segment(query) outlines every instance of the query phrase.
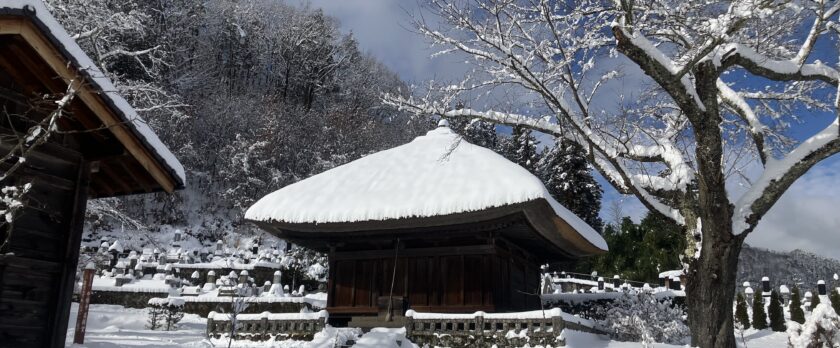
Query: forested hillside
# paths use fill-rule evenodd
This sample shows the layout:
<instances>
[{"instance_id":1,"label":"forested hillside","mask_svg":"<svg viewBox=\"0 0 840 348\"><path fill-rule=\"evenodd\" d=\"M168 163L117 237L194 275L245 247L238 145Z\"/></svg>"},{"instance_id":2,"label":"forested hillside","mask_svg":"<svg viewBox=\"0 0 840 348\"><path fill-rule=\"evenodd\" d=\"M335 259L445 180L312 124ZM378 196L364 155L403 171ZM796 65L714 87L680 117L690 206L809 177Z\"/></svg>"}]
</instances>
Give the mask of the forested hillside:
<instances>
[{"instance_id":1,"label":"forested hillside","mask_svg":"<svg viewBox=\"0 0 840 348\"><path fill-rule=\"evenodd\" d=\"M840 274L840 260L821 256L805 251L797 249L790 252L781 252L745 246L740 256L737 276L739 284L748 280L754 286L758 286L758 283L763 276L768 276L774 286L784 284L788 285L805 283L801 288L808 290L815 288L818 280L825 280L828 284L832 284L834 274ZM835 284L840 287L840 282Z\"/></svg>"},{"instance_id":2,"label":"forested hillside","mask_svg":"<svg viewBox=\"0 0 840 348\"><path fill-rule=\"evenodd\" d=\"M233 244L255 231L249 224L241 224L241 216L249 204L263 195L301 179L372 152L406 142L429 125L406 126L407 121L394 111L381 109L378 99L380 92L406 90L401 80L392 72L359 49L353 36L340 33L337 22L318 10L267 0L242 1L226 0L124 1L50 0L52 12L103 70L113 78L121 94L127 97L187 168L187 189L174 195L152 194L129 198L92 201L89 207L88 241L120 234L138 244L165 244L171 228L179 228L202 243L224 238ZM227 238L236 229L236 238Z\"/></svg>"}]
</instances>

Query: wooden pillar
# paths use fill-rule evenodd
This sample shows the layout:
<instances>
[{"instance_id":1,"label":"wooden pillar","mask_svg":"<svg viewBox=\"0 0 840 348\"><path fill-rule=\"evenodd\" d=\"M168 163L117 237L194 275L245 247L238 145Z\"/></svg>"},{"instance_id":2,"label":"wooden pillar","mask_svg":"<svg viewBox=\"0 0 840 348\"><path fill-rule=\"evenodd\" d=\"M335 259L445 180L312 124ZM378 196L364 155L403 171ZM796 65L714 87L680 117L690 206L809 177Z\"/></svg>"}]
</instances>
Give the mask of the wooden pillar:
<instances>
[{"instance_id":1,"label":"wooden pillar","mask_svg":"<svg viewBox=\"0 0 840 348\"><path fill-rule=\"evenodd\" d=\"M65 243L64 259L62 263L63 267L56 295L57 300L54 314L50 347L64 347L68 324L76 271L76 265L78 261L82 233L87 202L87 195L89 187L90 164L83 159L79 159L79 169L76 184L75 197L72 208L72 219L68 227Z\"/></svg>"}]
</instances>

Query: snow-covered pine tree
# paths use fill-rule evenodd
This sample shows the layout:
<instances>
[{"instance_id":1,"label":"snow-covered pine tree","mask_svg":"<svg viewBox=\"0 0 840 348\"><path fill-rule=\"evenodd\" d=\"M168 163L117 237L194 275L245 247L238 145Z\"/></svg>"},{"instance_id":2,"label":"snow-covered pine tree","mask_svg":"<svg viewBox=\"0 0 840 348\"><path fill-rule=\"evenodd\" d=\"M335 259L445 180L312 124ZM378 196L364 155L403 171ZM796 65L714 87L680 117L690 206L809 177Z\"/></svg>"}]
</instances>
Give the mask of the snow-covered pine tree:
<instances>
[{"instance_id":1,"label":"snow-covered pine tree","mask_svg":"<svg viewBox=\"0 0 840 348\"><path fill-rule=\"evenodd\" d=\"M782 305L781 298L776 290L772 290L770 300L768 308L770 324L770 328L774 331L778 332L782 332L786 330L784 312Z\"/></svg>"},{"instance_id":2,"label":"snow-covered pine tree","mask_svg":"<svg viewBox=\"0 0 840 348\"><path fill-rule=\"evenodd\" d=\"M599 214L601 210L601 201L603 190L594 178L585 157L586 151L576 143L563 139L552 148L548 148L543 151L537 164L537 174L545 185L549 193L565 207L580 217L597 231L601 232L603 224Z\"/></svg>"},{"instance_id":3,"label":"snow-covered pine tree","mask_svg":"<svg viewBox=\"0 0 840 348\"><path fill-rule=\"evenodd\" d=\"M765 310L763 298L760 293L756 293L753 299L752 310L753 315L752 320L752 327L758 330L762 330L768 328L767 317Z\"/></svg>"},{"instance_id":4,"label":"snow-covered pine tree","mask_svg":"<svg viewBox=\"0 0 840 348\"><path fill-rule=\"evenodd\" d=\"M832 308L836 311L834 312L840 313L840 290L836 289L831 289L829 297Z\"/></svg>"},{"instance_id":5,"label":"snow-covered pine tree","mask_svg":"<svg viewBox=\"0 0 840 348\"><path fill-rule=\"evenodd\" d=\"M538 142L530 130L520 126L514 126L510 136L505 138L499 143L500 147L500 153L508 159L518 164L532 173L536 173L536 166L539 159L537 149Z\"/></svg>"},{"instance_id":6,"label":"snow-covered pine tree","mask_svg":"<svg viewBox=\"0 0 840 348\"><path fill-rule=\"evenodd\" d=\"M804 310L802 309L801 296L798 286L794 285L793 289L791 291L791 295L789 307L790 316L790 320L802 324L805 322Z\"/></svg>"},{"instance_id":7,"label":"snow-covered pine tree","mask_svg":"<svg viewBox=\"0 0 840 348\"><path fill-rule=\"evenodd\" d=\"M454 118L450 120L450 128L461 136L470 143L494 150L498 150L498 136L494 125L495 124L477 119Z\"/></svg>"},{"instance_id":8,"label":"snow-covered pine tree","mask_svg":"<svg viewBox=\"0 0 840 348\"><path fill-rule=\"evenodd\" d=\"M741 325L742 330L750 328L750 319L748 314L746 301L742 293L738 292L736 299L735 319L737 323Z\"/></svg>"},{"instance_id":9,"label":"snow-covered pine tree","mask_svg":"<svg viewBox=\"0 0 840 348\"><path fill-rule=\"evenodd\" d=\"M813 293L813 295L811 299L810 311L814 311L814 310L821 302L820 296L818 295L818 291L815 290L811 293Z\"/></svg>"}]
</instances>

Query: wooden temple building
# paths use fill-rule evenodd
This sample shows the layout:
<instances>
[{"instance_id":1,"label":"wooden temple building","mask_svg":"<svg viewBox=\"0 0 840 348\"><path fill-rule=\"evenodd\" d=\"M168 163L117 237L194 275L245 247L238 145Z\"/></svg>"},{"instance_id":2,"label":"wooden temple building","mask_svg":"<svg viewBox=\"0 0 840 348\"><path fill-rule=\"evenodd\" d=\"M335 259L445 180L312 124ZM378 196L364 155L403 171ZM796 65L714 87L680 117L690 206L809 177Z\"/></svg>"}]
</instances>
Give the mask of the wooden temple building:
<instances>
[{"instance_id":1,"label":"wooden temple building","mask_svg":"<svg viewBox=\"0 0 840 348\"><path fill-rule=\"evenodd\" d=\"M0 154L9 160L2 163L2 187L31 183L31 189L23 198L24 205L11 224L2 224L0 240L9 240L0 251L0 347L64 347L87 199L161 191L171 192L185 185L183 167L124 99L116 93L113 85L50 14L40 0L14 0L0 3L0 118ZM63 112L47 142L34 147L20 143L27 131L57 110L59 105L54 101L66 95L70 83L76 96L62 108ZM26 159L23 165L9 172L22 156Z\"/></svg>"},{"instance_id":2,"label":"wooden temple building","mask_svg":"<svg viewBox=\"0 0 840 348\"><path fill-rule=\"evenodd\" d=\"M368 156L285 187L262 198L246 212L246 218L271 233L296 244L329 254L328 311L333 325L340 325L353 317L381 315L389 302L397 317L409 308L420 312L469 313L476 311L499 312L539 309L540 265L548 262L569 260L602 253L607 250L606 243L597 232L554 200L539 180L525 169L490 150L469 143L449 129L445 120L441 126L407 144Z\"/></svg>"}]
</instances>

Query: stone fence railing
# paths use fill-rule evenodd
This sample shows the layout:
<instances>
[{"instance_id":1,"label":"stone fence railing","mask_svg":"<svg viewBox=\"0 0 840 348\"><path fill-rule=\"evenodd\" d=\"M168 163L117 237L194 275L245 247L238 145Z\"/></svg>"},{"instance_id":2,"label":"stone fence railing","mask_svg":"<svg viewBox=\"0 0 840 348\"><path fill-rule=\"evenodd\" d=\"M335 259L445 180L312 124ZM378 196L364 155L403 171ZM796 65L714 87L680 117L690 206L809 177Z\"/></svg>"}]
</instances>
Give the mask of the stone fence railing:
<instances>
[{"instance_id":1,"label":"stone fence railing","mask_svg":"<svg viewBox=\"0 0 840 348\"><path fill-rule=\"evenodd\" d=\"M208 337L219 338L223 336L228 337L234 331L234 338L238 340L266 340L274 338L276 340L288 339L299 340L312 340L315 334L325 328L328 316L327 311L323 310L313 313L271 313L265 312L257 314L237 314L236 319L236 330L232 329L231 315L227 313L210 312L208 316L206 333Z\"/></svg>"},{"instance_id":2,"label":"stone fence railing","mask_svg":"<svg viewBox=\"0 0 840 348\"><path fill-rule=\"evenodd\" d=\"M406 336L416 344L421 345L457 347L491 346L516 347L527 345L534 346L564 346L565 342L561 332L566 329L596 333L601 333L590 321L570 316L555 308L550 310L513 313L490 313L478 312L471 314L451 314L407 312Z\"/></svg>"}]
</instances>

